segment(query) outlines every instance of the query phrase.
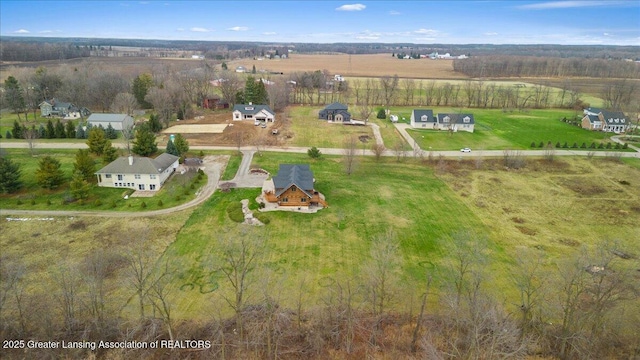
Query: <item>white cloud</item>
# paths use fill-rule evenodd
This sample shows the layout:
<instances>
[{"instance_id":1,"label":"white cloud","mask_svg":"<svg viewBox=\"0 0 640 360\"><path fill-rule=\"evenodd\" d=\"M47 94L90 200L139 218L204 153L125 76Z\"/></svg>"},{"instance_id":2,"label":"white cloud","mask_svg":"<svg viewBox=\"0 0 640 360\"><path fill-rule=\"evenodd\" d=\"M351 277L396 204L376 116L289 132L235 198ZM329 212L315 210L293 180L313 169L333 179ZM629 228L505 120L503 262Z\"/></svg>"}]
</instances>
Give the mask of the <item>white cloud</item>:
<instances>
[{"instance_id":1,"label":"white cloud","mask_svg":"<svg viewBox=\"0 0 640 360\"><path fill-rule=\"evenodd\" d=\"M365 9L366 7L365 5L361 4L345 4L335 9L338 11L360 11Z\"/></svg>"},{"instance_id":2,"label":"white cloud","mask_svg":"<svg viewBox=\"0 0 640 360\"><path fill-rule=\"evenodd\" d=\"M233 31L246 31L250 29L248 27L240 26L236 26L234 27L229 28L226 30Z\"/></svg>"},{"instance_id":3,"label":"white cloud","mask_svg":"<svg viewBox=\"0 0 640 360\"><path fill-rule=\"evenodd\" d=\"M573 0L568 0L566 1L553 1L540 3L536 3L524 5L517 6L516 8L528 10L536 10L557 9L570 8L593 7L606 6L625 5L629 5L629 2L619 1L595 1Z\"/></svg>"},{"instance_id":4,"label":"white cloud","mask_svg":"<svg viewBox=\"0 0 640 360\"><path fill-rule=\"evenodd\" d=\"M19 34L27 34L31 32L25 29L20 29L16 31L14 31L14 33Z\"/></svg>"},{"instance_id":5,"label":"white cloud","mask_svg":"<svg viewBox=\"0 0 640 360\"><path fill-rule=\"evenodd\" d=\"M42 30L44 31L39 31L40 34L49 34L54 32L51 30Z\"/></svg>"},{"instance_id":6,"label":"white cloud","mask_svg":"<svg viewBox=\"0 0 640 360\"><path fill-rule=\"evenodd\" d=\"M435 35L439 34L439 31L432 29L421 29L413 31L415 34L428 35L434 36Z\"/></svg>"},{"instance_id":7,"label":"white cloud","mask_svg":"<svg viewBox=\"0 0 640 360\"><path fill-rule=\"evenodd\" d=\"M605 33L604 31L603 36L610 36L610 34L606 32Z\"/></svg>"},{"instance_id":8,"label":"white cloud","mask_svg":"<svg viewBox=\"0 0 640 360\"><path fill-rule=\"evenodd\" d=\"M496 32L487 32L482 35L489 36L496 36L499 34Z\"/></svg>"},{"instance_id":9,"label":"white cloud","mask_svg":"<svg viewBox=\"0 0 640 360\"><path fill-rule=\"evenodd\" d=\"M190 31L195 32L210 32L211 30L205 28L199 27L192 27L190 30Z\"/></svg>"},{"instance_id":10,"label":"white cloud","mask_svg":"<svg viewBox=\"0 0 640 360\"><path fill-rule=\"evenodd\" d=\"M393 10L391 10L390 12L389 10L389 15L401 15L401 13L397 11Z\"/></svg>"},{"instance_id":11,"label":"white cloud","mask_svg":"<svg viewBox=\"0 0 640 360\"><path fill-rule=\"evenodd\" d=\"M278 33L274 32L263 32L262 35L270 36L271 35L275 35Z\"/></svg>"}]
</instances>

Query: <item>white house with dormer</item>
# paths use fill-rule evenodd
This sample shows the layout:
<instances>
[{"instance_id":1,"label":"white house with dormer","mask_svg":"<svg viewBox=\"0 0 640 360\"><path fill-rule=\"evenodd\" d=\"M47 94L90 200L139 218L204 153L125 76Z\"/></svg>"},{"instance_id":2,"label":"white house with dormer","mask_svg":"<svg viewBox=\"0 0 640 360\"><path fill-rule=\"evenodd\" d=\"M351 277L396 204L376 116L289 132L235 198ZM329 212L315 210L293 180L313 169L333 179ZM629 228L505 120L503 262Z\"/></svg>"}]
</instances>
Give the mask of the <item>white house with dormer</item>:
<instances>
[{"instance_id":1,"label":"white house with dormer","mask_svg":"<svg viewBox=\"0 0 640 360\"><path fill-rule=\"evenodd\" d=\"M597 108L590 108L592 107L583 110L584 116L582 119L581 124L582 128L594 131L601 131L619 133L625 133L630 125L623 112L615 111L609 111Z\"/></svg>"}]
</instances>

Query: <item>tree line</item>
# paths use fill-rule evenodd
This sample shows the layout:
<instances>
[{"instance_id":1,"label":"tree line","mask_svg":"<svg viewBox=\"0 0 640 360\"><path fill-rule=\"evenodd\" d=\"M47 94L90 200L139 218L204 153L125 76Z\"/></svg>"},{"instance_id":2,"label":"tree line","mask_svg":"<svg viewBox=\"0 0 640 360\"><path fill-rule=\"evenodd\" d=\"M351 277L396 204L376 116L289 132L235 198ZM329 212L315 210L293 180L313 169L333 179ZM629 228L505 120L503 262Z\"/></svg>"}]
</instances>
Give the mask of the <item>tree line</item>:
<instances>
[{"instance_id":1,"label":"tree line","mask_svg":"<svg viewBox=\"0 0 640 360\"><path fill-rule=\"evenodd\" d=\"M640 64L632 61L601 59L575 58L552 58L528 56L479 56L462 60L455 60L453 64L455 71L476 78L526 77L551 77L556 78L577 77L633 79L640 79Z\"/></svg>"},{"instance_id":2,"label":"tree line","mask_svg":"<svg viewBox=\"0 0 640 360\"><path fill-rule=\"evenodd\" d=\"M75 341L136 341L197 339L210 341L211 347L197 350L115 350L97 350L98 357L164 358L170 356L185 358L298 358L321 359L330 357L361 358L374 354L382 356L443 359L466 358L488 359L539 356L566 359L603 358L627 358L640 351L637 333L638 313L630 310L637 301L638 288L630 269L623 262L630 258L616 242L601 242L594 249L580 248L565 259L551 260L535 249L520 249L508 277L510 289L504 295L492 290L490 247L485 239L470 232L453 233L445 246L451 262L422 268L422 274L409 280L401 275L400 239L391 231L371 237L371 250L353 273L332 274L322 279L317 302L311 302L309 290L316 285L302 279L286 297L280 289L287 277L263 263L268 250L268 236L251 229L237 227L211 234L217 248L202 259L195 273L151 252L148 244L153 231L144 226L127 231L128 246L121 251L108 248L92 251L76 262L59 260L44 277L33 278L31 268L20 258L3 256L0 260L0 339L36 338ZM175 314L175 300L181 296L209 296L212 302L210 316L203 319L179 320ZM87 350L39 349L26 352L38 357L87 357ZM85 230L86 225L81 218L68 224L69 233ZM24 351L3 350L7 358L24 357ZM402 292L407 288L417 289L416 294ZM206 285L203 280L214 281L215 286ZM191 279L188 285L175 286Z\"/></svg>"},{"instance_id":3,"label":"tree line","mask_svg":"<svg viewBox=\"0 0 640 360\"><path fill-rule=\"evenodd\" d=\"M90 57L90 50L88 47L80 46L69 43L26 42L4 41L4 38L0 50L0 61L7 62L30 62L52 60L66 60L75 58Z\"/></svg>"}]
</instances>

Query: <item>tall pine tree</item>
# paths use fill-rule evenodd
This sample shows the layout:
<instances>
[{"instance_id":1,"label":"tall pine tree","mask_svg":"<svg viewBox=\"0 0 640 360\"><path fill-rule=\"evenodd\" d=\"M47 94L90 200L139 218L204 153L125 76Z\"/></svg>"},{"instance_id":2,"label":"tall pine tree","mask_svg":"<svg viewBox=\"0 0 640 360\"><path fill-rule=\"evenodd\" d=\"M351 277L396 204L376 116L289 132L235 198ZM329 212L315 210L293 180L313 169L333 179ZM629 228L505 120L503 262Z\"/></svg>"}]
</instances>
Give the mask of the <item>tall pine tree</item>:
<instances>
[{"instance_id":1,"label":"tall pine tree","mask_svg":"<svg viewBox=\"0 0 640 360\"><path fill-rule=\"evenodd\" d=\"M138 155L143 156L148 156L158 151L157 145L154 133L150 130L148 126L143 124L136 131L132 152Z\"/></svg>"}]
</instances>

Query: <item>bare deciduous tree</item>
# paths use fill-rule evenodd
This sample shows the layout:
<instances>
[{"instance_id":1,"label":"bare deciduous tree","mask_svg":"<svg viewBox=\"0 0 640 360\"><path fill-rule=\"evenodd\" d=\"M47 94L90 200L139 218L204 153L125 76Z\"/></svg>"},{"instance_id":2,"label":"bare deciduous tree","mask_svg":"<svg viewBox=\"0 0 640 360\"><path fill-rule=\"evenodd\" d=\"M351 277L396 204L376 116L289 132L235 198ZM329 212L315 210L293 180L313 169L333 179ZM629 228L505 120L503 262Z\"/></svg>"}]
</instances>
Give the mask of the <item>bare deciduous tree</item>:
<instances>
[{"instance_id":1,"label":"bare deciduous tree","mask_svg":"<svg viewBox=\"0 0 640 360\"><path fill-rule=\"evenodd\" d=\"M376 161L379 161L386 150L386 148L383 144L379 144L377 142L372 145L372 148L371 148L374 154Z\"/></svg>"},{"instance_id":2,"label":"bare deciduous tree","mask_svg":"<svg viewBox=\"0 0 640 360\"><path fill-rule=\"evenodd\" d=\"M344 142L343 154L344 168L347 175L351 175L355 170L356 165L357 161L356 154L357 152L358 140L356 136L352 135L347 137Z\"/></svg>"},{"instance_id":3,"label":"bare deciduous tree","mask_svg":"<svg viewBox=\"0 0 640 360\"><path fill-rule=\"evenodd\" d=\"M125 93L118 93L115 98L111 106L111 111L118 113L124 113L131 116L138 105L135 96L132 94L127 92Z\"/></svg>"}]
</instances>

